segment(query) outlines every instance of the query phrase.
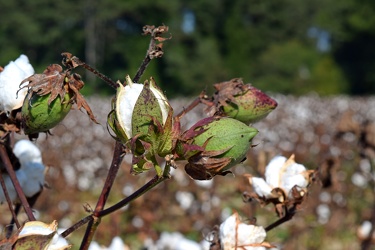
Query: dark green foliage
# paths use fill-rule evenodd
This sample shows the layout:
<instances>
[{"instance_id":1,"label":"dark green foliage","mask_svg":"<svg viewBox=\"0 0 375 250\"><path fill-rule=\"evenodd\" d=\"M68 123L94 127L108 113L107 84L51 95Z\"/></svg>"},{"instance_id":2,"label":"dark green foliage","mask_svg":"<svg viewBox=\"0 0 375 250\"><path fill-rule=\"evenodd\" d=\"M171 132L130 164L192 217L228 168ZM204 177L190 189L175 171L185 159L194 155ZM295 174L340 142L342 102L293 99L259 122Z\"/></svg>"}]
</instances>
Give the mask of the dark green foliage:
<instances>
[{"instance_id":1,"label":"dark green foliage","mask_svg":"<svg viewBox=\"0 0 375 250\"><path fill-rule=\"evenodd\" d=\"M149 40L141 35L143 25L149 24L169 26L172 39L164 44L166 53L163 58L151 63L143 81L152 75L168 95L190 95L195 94L213 83L239 77L263 90L278 91L286 93L303 94L312 91L322 94L334 94L341 93L364 94L375 93L375 56L373 46L375 42L375 4L370 0L356 1L310 0L306 1L290 0L273 1L253 0L145 1L95 0L63 1L35 0L31 1L19 0L10 1L0 0L0 65L5 65L22 53L26 54L38 72L42 71L48 64L61 62L60 52L69 51L113 79L123 81L126 74L134 75L146 52ZM114 93L109 88L89 73L84 76L86 84L85 93ZM329 48L324 51L317 49L320 32L327 32ZM194 20L194 29L190 32L186 32L181 28L188 13ZM310 35L311 27L319 32L314 35Z\"/></svg>"}]
</instances>

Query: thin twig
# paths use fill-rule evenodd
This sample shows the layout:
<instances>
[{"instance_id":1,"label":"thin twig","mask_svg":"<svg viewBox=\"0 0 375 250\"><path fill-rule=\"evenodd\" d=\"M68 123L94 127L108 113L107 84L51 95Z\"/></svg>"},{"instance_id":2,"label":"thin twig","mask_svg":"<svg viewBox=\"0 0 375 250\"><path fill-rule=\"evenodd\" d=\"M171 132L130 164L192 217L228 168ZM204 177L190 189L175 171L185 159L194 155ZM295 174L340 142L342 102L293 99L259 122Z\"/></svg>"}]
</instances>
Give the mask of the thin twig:
<instances>
[{"instance_id":1,"label":"thin twig","mask_svg":"<svg viewBox=\"0 0 375 250\"><path fill-rule=\"evenodd\" d=\"M62 64L67 67L69 71L70 70L80 66L91 72L108 84L110 86L115 89L119 88L118 83L117 83L107 76L101 73L100 72L89 65L82 61L77 57L68 52L64 52L62 53L63 59Z\"/></svg>"},{"instance_id":2,"label":"thin twig","mask_svg":"<svg viewBox=\"0 0 375 250\"><path fill-rule=\"evenodd\" d=\"M84 62L81 61L77 58L81 64L80 65L87 70L91 72L107 83L109 86L115 89L119 88L118 87L118 83L114 82L112 79L101 73L89 65Z\"/></svg>"},{"instance_id":3,"label":"thin twig","mask_svg":"<svg viewBox=\"0 0 375 250\"><path fill-rule=\"evenodd\" d=\"M167 161L163 171L163 174L160 176L156 175L148 182L132 194L114 205L98 213L98 216L101 217L105 216L125 206L131 202L156 186L165 180L170 178L170 174L171 163Z\"/></svg>"},{"instance_id":4,"label":"thin twig","mask_svg":"<svg viewBox=\"0 0 375 250\"><path fill-rule=\"evenodd\" d=\"M61 234L62 237L65 238L73 232L77 230L84 225L90 221L94 219L93 218L91 215L88 215L67 229L62 233Z\"/></svg>"},{"instance_id":5,"label":"thin twig","mask_svg":"<svg viewBox=\"0 0 375 250\"><path fill-rule=\"evenodd\" d=\"M149 64L151 61L152 60L150 56L151 49L155 46L155 40L151 37L150 43L149 44L149 48L145 57L137 71L137 72L133 79L133 82L138 82L141 77Z\"/></svg>"},{"instance_id":6,"label":"thin twig","mask_svg":"<svg viewBox=\"0 0 375 250\"><path fill-rule=\"evenodd\" d=\"M180 113L175 116L175 117L180 118L182 118L185 114L189 112L193 109L198 105L201 103L201 97L198 97L192 101L187 108L183 108L183 109Z\"/></svg>"},{"instance_id":7,"label":"thin twig","mask_svg":"<svg viewBox=\"0 0 375 250\"><path fill-rule=\"evenodd\" d=\"M4 145L0 145L0 157L2 160L4 164L10 178L13 184L17 194L19 198L27 216L30 221L34 221L36 220L33 214L30 206L21 187L14 171L8 155L7 154Z\"/></svg>"},{"instance_id":8,"label":"thin twig","mask_svg":"<svg viewBox=\"0 0 375 250\"><path fill-rule=\"evenodd\" d=\"M99 216L102 217L114 212L115 211L120 209L128 204L148 191L168 178L161 176L155 175L151 180L132 194L114 205L98 213Z\"/></svg>"}]
</instances>

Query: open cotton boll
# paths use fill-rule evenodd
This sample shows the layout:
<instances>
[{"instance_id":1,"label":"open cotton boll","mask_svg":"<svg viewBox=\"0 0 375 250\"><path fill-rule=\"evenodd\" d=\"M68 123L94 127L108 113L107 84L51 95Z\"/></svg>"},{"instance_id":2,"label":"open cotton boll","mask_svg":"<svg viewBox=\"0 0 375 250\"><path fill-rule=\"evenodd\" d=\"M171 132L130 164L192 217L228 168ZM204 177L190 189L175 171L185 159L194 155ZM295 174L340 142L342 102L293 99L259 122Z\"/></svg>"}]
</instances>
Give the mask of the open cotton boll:
<instances>
[{"instance_id":1,"label":"open cotton boll","mask_svg":"<svg viewBox=\"0 0 375 250\"><path fill-rule=\"evenodd\" d=\"M220 234L219 234L221 242L221 249L228 250L236 249L235 248L236 245L238 249L244 249L248 250L261 249L266 249L260 245L263 243L266 236L266 232L264 228L259 226L252 225L248 225L240 222L240 219L237 213L235 213L226 219L220 226Z\"/></svg>"},{"instance_id":2,"label":"open cotton boll","mask_svg":"<svg viewBox=\"0 0 375 250\"><path fill-rule=\"evenodd\" d=\"M272 188L275 188L279 186L280 184L280 171L287 159L283 156L277 156L273 158L266 167L265 173L265 177L268 184L272 186Z\"/></svg>"},{"instance_id":3,"label":"open cotton boll","mask_svg":"<svg viewBox=\"0 0 375 250\"><path fill-rule=\"evenodd\" d=\"M44 184L44 172L45 168L42 162L41 152L31 141L27 140L19 140L15 145L13 150L14 154L18 157L21 164L21 168L16 172L22 171L26 176L27 180L21 186L23 190L26 197L31 197L37 193L41 190Z\"/></svg>"},{"instance_id":4,"label":"open cotton boll","mask_svg":"<svg viewBox=\"0 0 375 250\"><path fill-rule=\"evenodd\" d=\"M270 198L272 197L271 190L272 192L272 188L266 182L263 178L255 177L250 177L249 180L256 194L261 197Z\"/></svg>"},{"instance_id":5,"label":"open cotton boll","mask_svg":"<svg viewBox=\"0 0 375 250\"><path fill-rule=\"evenodd\" d=\"M20 57L16 60L14 62L12 61L4 67L4 70L0 74L0 110L8 112L8 113L14 109L20 108L22 105L25 97L27 93L27 89L25 88L21 90L17 93L20 87L20 83L26 78L34 74L34 70L28 59L27 55L20 55ZM28 83L27 81L22 85L27 85Z\"/></svg>"},{"instance_id":6,"label":"open cotton boll","mask_svg":"<svg viewBox=\"0 0 375 250\"><path fill-rule=\"evenodd\" d=\"M60 235L57 232L57 222L53 221L51 224L47 224L40 221L33 221L29 222L26 222L22 229L18 235L18 238L14 246L16 250L21 245L18 245L18 240L23 239L23 242L28 240L31 247L38 245L40 247L37 249L52 250L63 250L70 249L71 245ZM52 240L49 235L53 234Z\"/></svg>"},{"instance_id":7,"label":"open cotton boll","mask_svg":"<svg viewBox=\"0 0 375 250\"><path fill-rule=\"evenodd\" d=\"M21 164L27 162L35 162L42 163L42 157L41 152L37 146L35 144L28 140L19 140L15 145L13 149L14 154L16 155L19 160Z\"/></svg>"},{"instance_id":8,"label":"open cotton boll","mask_svg":"<svg viewBox=\"0 0 375 250\"><path fill-rule=\"evenodd\" d=\"M127 247L119 236L117 236L113 238L111 243L108 248L108 250L128 250L129 248Z\"/></svg>"},{"instance_id":9,"label":"open cotton boll","mask_svg":"<svg viewBox=\"0 0 375 250\"><path fill-rule=\"evenodd\" d=\"M142 90L144 86L143 84L135 83L131 83L133 84L129 84L124 87L123 95L119 95L117 100L117 104L119 108L119 121L121 126L123 127L127 137L130 138L132 137L132 121L131 116L133 112L134 108L135 105ZM121 89L122 85L120 85Z\"/></svg>"}]
</instances>

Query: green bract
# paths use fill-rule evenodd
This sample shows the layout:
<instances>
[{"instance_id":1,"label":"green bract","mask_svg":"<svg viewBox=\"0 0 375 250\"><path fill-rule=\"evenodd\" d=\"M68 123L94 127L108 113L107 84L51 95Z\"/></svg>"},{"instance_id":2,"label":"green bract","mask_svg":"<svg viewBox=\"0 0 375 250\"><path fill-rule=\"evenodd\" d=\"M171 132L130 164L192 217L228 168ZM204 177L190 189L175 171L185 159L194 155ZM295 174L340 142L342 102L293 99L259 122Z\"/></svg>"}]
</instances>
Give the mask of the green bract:
<instances>
[{"instance_id":1,"label":"green bract","mask_svg":"<svg viewBox=\"0 0 375 250\"><path fill-rule=\"evenodd\" d=\"M41 132L45 132L52 128L62 121L69 112L72 106L71 101L70 103L71 95L67 93L62 101L59 96L55 99L48 105L48 102L50 95L41 96L36 93L29 91L24 101L22 108L22 118L24 130L25 134L32 134Z\"/></svg>"}]
</instances>

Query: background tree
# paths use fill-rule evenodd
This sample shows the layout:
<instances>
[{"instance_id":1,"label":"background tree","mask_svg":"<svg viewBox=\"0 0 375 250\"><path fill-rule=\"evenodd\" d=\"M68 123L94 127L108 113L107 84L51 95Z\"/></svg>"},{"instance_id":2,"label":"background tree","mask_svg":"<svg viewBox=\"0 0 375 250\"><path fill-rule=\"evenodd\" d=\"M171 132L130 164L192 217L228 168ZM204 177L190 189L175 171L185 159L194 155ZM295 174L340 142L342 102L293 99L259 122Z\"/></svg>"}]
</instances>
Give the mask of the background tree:
<instances>
[{"instance_id":1,"label":"background tree","mask_svg":"<svg viewBox=\"0 0 375 250\"><path fill-rule=\"evenodd\" d=\"M170 28L170 33L173 38L168 45L168 52L158 65L152 63L148 72L153 75L161 86L167 89L169 95L189 95L212 83L237 77L243 77L246 82L250 82L266 90L297 94L305 94L312 91L322 94L348 93L353 94L370 94L375 92L375 75L373 71L375 60L373 45L375 41L375 4L369 0L358 1L352 0L337 1L329 0L308 1L286 0L275 2L256 0L184 1L145 1L127 2L115 0L77 1L18 0L12 1L0 0L0 15L1 19L0 34L0 64L4 65L15 58L21 53L27 54L37 71L41 71L47 64L61 61L60 52L69 51L79 56L91 65L100 69L115 80L124 78L123 71L133 75L140 63L133 58L143 58L145 42L139 34L143 25L150 23L167 24ZM100 84L91 76L86 74L87 93L111 93L104 85Z\"/></svg>"}]
</instances>

